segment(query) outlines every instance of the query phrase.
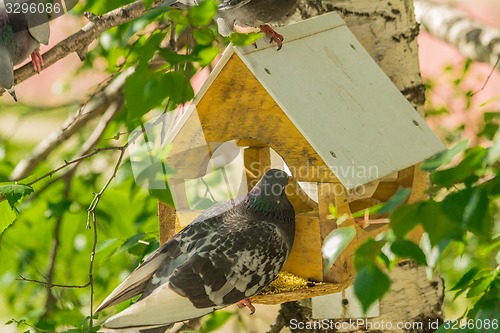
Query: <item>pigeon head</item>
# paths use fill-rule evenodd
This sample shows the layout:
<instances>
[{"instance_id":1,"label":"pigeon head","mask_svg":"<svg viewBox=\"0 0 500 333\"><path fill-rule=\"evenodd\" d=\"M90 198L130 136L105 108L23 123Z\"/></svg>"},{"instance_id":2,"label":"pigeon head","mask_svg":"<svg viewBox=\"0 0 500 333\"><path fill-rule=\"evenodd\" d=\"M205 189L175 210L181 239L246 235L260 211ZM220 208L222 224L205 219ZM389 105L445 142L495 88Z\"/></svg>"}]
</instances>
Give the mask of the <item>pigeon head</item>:
<instances>
[{"instance_id":1,"label":"pigeon head","mask_svg":"<svg viewBox=\"0 0 500 333\"><path fill-rule=\"evenodd\" d=\"M262 214L277 218L281 221L286 222L294 218L294 212L293 207L286 196L285 189L289 179L289 177L283 170L271 169L264 174L264 175L249 193L246 201L248 206Z\"/></svg>"}]
</instances>

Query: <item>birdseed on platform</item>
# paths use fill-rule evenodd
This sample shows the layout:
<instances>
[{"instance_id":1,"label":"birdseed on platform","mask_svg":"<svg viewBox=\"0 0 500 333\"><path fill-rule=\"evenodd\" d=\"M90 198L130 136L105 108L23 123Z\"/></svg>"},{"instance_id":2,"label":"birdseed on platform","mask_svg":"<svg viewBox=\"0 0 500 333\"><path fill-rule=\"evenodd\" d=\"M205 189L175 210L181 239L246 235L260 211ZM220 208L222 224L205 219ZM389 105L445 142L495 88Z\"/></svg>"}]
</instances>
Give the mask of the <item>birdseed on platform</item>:
<instances>
[{"instance_id":1,"label":"birdseed on platform","mask_svg":"<svg viewBox=\"0 0 500 333\"><path fill-rule=\"evenodd\" d=\"M305 289L317 285L324 284L321 282L312 282L302 277L293 274L288 272L283 271L280 272L275 280L265 288L263 290L260 294L263 295L270 295L287 292L295 291Z\"/></svg>"}]
</instances>

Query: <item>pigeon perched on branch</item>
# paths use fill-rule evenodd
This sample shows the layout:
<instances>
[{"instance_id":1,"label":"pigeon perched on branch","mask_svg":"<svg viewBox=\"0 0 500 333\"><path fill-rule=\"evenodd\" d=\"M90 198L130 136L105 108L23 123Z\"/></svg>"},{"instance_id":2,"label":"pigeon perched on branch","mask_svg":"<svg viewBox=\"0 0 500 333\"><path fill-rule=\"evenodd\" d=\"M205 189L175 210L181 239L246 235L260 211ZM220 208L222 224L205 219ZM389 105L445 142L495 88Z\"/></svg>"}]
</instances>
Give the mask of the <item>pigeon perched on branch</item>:
<instances>
[{"instance_id":1,"label":"pigeon perched on branch","mask_svg":"<svg viewBox=\"0 0 500 333\"><path fill-rule=\"evenodd\" d=\"M134 329L143 330L164 327L176 322L199 317L235 303L241 307L246 306L253 312L255 310L248 298L258 293L276 278L291 250L294 238L295 224L294 210L285 193L289 175L280 170L270 169L245 197L217 204L205 211L180 232L156 251L110 294L96 310L97 312L138 295L143 294L136 303L108 319L102 326L112 329Z\"/></svg>"},{"instance_id":2,"label":"pigeon perched on branch","mask_svg":"<svg viewBox=\"0 0 500 333\"><path fill-rule=\"evenodd\" d=\"M280 49L284 40L283 36L277 33L268 23L273 23L281 21L296 8L299 0L220 0L216 19L218 26L219 33L223 36L229 36L234 29L235 24L244 27L259 27L262 32L278 45L278 49ZM202 0L167 0L164 5L169 6L176 4L181 4L187 6L191 6L196 4ZM317 0L319 4L322 0Z\"/></svg>"},{"instance_id":3,"label":"pigeon perched on branch","mask_svg":"<svg viewBox=\"0 0 500 333\"><path fill-rule=\"evenodd\" d=\"M10 5L27 1L16 0L4 1L0 1L0 86L6 89L12 96L17 101L14 89L14 78L13 67L22 62L31 55L33 66L38 73L43 66L43 59L39 51L40 43L47 45L49 41L50 30L46 14L42 12L36 13L22 13L8 12L15 8Z\"/></svg>"}]
</instances>

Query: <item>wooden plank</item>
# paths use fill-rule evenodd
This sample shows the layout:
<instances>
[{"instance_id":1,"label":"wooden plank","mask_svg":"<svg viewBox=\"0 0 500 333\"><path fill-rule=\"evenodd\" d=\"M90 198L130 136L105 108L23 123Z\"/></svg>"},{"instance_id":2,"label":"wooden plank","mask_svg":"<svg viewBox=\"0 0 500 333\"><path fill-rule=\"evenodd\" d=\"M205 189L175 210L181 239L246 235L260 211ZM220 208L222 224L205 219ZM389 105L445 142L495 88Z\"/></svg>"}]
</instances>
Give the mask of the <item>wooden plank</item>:
<instances>
[{"instance_id":1,"label":"wooden plank","mask_svg":"<svg viewBox=\"0 0 500 333\"><path fill-rule=\"evenodd\" d=\"M340 184L335 185L329 184L318 184L318 204L320 208L320 213L322 225L321 236L323 240L322 245L324 244L324 239L335 229L339 227L352 226L356 226L355 220L351 217L351 211L346 198L345 188ZM352 261L352 256L358 245L355 238L346 248L335 262L330 270L324 276L323 281L344 284L354 276ZM349 217L339 226L336 224L337 220L328 219L326 214L330 214L328 207L331 204L336 207L338 217L342 217L346 213Z\"/></svg>"},{"instance_id":2,"label":"wooden plank","mask_svg":"<svg viewBox=\"0 0 500 333\"><path fill-rule=\"evenodd\" d=\"M368 54L336 13L329 13L308 20L282 27L279 32L287 36L282 53L258 43L258 49L252 46L236 48L236 52L263 86L348 190L410 166L443 150L444 146L410 104Z\"/></svg>"},{"instance_id":3,"label":"wooden plank","mask_svg":"<svg viewBox=\"0 0 500 333\"><path fill-rule=\"evenodd\" d=\"M344 288L341 284L325 283L310 287L306 287L303 289L292 291L284 292L268 295L264 295L260 294L252 297L250 299L253 303L258 304L264 304L271 305L300 300L317 296L339 292Z\"/></svg>"},{"instance_id":4,"label":"wooden plank","mask_svg":"<svg viewBox=\"0 0 500 333\"><path fill-rule=\"evenodd\" d=\"M247 181L248 191L249 191L253 188L268 169L269 169L271 162L270 150L269 147L259 148L251 148L245 148L243 153L244 155L244 166L246 170Z\"/></svg>"},{"instance_id":5,"label":"wooden plank","mask_svg":"<svg viewBox=\"0 0 500 333\"><path fill-rule=\"evenodd\" d=\"M159 228L159 232L160 244L164 244L166 242L175 235L177 231L175 227L176 223L176 213L175 208L160 201L158 201L158 210Z\"/></svg>"},{"instance_id":6,"label":"wooden plank","mask_svg":"<svg viewBox=\"0 0 500 333\"><path fill-rule=\"evenodd\" d=\"M321 254L322 242L320 235L320 225L319 218L317 213L304 213L296 216L296 228L294 244L289 257L285 263L283 270L289 272L306 279L312 279L316 281L323 281L322 258Z\"/></svg>"}]
</instances>

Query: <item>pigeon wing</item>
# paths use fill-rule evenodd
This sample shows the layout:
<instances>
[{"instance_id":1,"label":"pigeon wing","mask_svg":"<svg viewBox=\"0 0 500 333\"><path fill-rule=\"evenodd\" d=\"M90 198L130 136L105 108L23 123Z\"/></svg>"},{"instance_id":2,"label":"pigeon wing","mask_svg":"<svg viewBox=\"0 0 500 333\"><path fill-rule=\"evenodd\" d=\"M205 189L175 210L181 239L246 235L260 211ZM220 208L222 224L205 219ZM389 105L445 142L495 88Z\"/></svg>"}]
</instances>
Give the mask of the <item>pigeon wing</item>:
<instances>
[{"instance_id":1,"label":"pigeon wing","mask_svg":"<svg viewBox=\"0 0 500 333\"><path fill-rule=\"evenodd\" d=\"M46 45L49 43L50 33L50 28L48 23L48 19L45 13L39 12L35 12L37 13L32 13L28 14L27 18L28 26L28 30L29 32L36 42Z\"/></svg>"},{"instance_id":2,"label":"pigeon wing","mask_svg":"<svg viewBox=\"0 0 500 333\"><path fill-rule=\"evenodd\" d=\"M9 52L5 45L0 44L0 86L8 90L12 88L14 83L13 64L11 56Z\"/></svg>"},{"instance_id":3,"label":"pigeon wing","mask_svg":"<svg viewBox=\"0 0 500 333\"><path fill-rule=\"evenodd\" d=\"M281 269L288 255L289 251L281 229L276 224L259 221L243 221L228 230L219 230L203 243L200 244L194 255L184 264L179 266L173 273L169 280L171 287L181 295L187 297L196 308L200 308L230 305L259 292L273 280ZM243 229L237 229L243 225Z\"/></svg>"},{"instance_id":4,"label":"pigeon wing","mask_svg":"<svg viewBox=\"0 0 500 333\"><path fill-rule=\"evenodd\" d=\"M158 285L167 283L170 275L176 267L186 261L190 251L194 248L199 240L207 236L214 223L219 223L217 219L213 217L229 208L225 202L214 206L203 213L184 229L150 255L143 263L132 272L130 276L121 283L103 302L94 312L98 312L110 306L120 303L137 295L142 294L142 298L148 296ZM203 221L206 223L193 223Z\"/></svg>"}]
</instances>

